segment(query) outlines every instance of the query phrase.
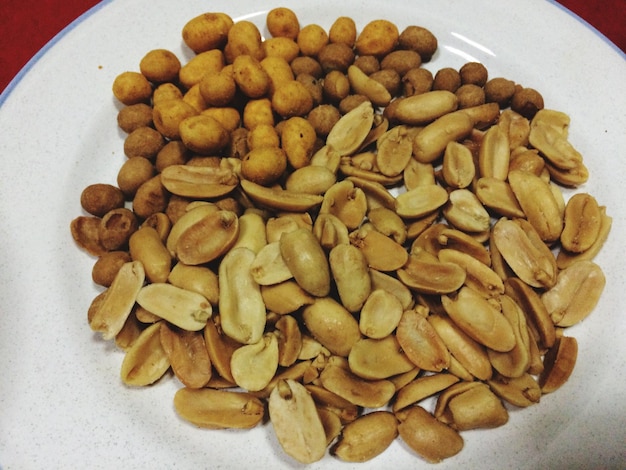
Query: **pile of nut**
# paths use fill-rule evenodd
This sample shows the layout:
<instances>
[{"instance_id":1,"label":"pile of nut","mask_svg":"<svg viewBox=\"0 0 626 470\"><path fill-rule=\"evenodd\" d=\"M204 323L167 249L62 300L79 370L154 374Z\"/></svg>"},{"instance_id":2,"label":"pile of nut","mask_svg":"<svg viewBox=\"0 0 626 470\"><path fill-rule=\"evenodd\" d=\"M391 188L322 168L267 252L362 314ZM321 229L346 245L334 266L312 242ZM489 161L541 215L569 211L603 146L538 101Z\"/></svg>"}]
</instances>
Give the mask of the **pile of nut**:
<instances>
[{"instance_id":1,"label":"pile of nut","mask_svg":"<svg viewBox=\"0 0 626 470\"><path fill-rule=\"evenodd\" d=\"M576 363L577 341L564 330L590 315L606 284L603 272L593 260L609 234L611 218L591 194L578 192L566 200L562 187L577 187L589 177L580 154L568 140L568 115L545 108L541 94L502 77L491 78L479 62L432 73L422 66L437 52L437 39L424 27L410 26L401 31L389 20L373 20L359 31L351 18L338 17L327 32L317 24L302 26L293 10L278 7L267 14L266 25L271 37L264 39L254 23L210 12L189 20L182 30L183 41L196 54L184 65L170 50L150 50L139 63L140 72L123 72L113 82L113 93L123 105L117 124L128 134L123 147L128 158L119 171L117 185L102 183L86 187L80 198L85 214L70 223L77 245L96 257L92 280L104 288L88 308L89 325L126 352L120 371L123 382L133 387L153 384L171 371L181 385L173 400L179 416L202 428L252 428L268 418L284 451L300 463L311 463L331 454L345 461L362 462L381 454L397 436L426 461L437 462L457 454L463 447L462 431L505 425L510 408L531 406L567 381Z\"/></svg>"}]
</instances>

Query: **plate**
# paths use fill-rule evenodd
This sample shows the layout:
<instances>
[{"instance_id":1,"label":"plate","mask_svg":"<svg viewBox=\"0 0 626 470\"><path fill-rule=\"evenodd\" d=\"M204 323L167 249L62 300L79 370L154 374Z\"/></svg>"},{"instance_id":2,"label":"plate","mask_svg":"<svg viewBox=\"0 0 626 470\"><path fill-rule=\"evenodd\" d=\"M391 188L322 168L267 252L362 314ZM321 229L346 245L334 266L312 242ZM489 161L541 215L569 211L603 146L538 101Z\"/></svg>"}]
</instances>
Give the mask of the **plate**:
<instances>
[{"instance_id":1,"label":"plate","mask_svg":"<svg viewBox=\"0 0 626 470\"><path fill-rule=\"evenodd\" d=\"M122 135L114 123L118 109L110 91L114 76L125 70L136 70L143 53L155 48L173 49L183 61L190 58L181 41L180 30L187 20L205 11L224 11L236 19L248 19L262 26L266 11L280 4L265 0L220 3L194 0L173 4L167 0L105 1L75 22L32 61L19 80L0 99L1 158L0 197L2 256L0 260L0 465L3 469L32 468L113 467L194 468L299 468L280 449L269 425L245 432L200 430L178 419L171 404L176 380L165 380L142 390L124 388L118 376L123 353L91 332L86 321L86 310L97 291L89 279L93 260L75 247L69 235L69 222L80 213L79 194L87 184L113 181L123 160ZM626 323L620 303L626 287L622 240L626 232L626 208L623 202L626 113L626 60L606 39L555 3L539 0L494 2L485 0L471 2L423 0L408 2L323 0L292 5L303 24L315 22L327 28L338 15L353 16L359 28L371 19L386 18L402 26L417 24L428 28L439 38L439 53L425 66L434 71L444 66L457 67L472 59L485 63L492 77L502 76L542 91L547 107L564 111L572 117L570 140L584 156L592 177L582 189L593 194L614 218L611 236L596 260L604 269L608 283L595 313L569 331L579 340L579 359L570 381L554 394L543 397L540 405L510 412L510 423L497 429L465 432L465 450L437 468L569 468L622 466L624 459L626 396ZM430 468L398 440L384 454L367 463L348 466L328 456L309 468Z\"/></svg>"}]
</instances>

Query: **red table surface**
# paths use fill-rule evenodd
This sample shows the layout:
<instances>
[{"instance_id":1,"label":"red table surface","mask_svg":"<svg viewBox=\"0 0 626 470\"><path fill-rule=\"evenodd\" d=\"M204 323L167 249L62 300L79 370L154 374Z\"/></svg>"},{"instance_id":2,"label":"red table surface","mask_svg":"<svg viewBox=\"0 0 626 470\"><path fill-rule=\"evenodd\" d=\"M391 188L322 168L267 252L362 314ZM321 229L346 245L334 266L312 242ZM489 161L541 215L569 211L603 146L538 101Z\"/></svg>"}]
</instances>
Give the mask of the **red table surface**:
<instances>
[{"instance_id":1,"label":"red table surface","mask_svg":"<svg viewBox=\"0 0 626 470\"><path fill-rule=\"evenodd\" d=\"M3 0L0 10L0 91L4 90L9 83L31 58L51 39L66 26L83 13L99 2L95 0ZM560 3L584 19L602 33L622 50L626 52L626 0L606 0L600 1L578 0L561 0Z\"/></svg>"}]
</instances>

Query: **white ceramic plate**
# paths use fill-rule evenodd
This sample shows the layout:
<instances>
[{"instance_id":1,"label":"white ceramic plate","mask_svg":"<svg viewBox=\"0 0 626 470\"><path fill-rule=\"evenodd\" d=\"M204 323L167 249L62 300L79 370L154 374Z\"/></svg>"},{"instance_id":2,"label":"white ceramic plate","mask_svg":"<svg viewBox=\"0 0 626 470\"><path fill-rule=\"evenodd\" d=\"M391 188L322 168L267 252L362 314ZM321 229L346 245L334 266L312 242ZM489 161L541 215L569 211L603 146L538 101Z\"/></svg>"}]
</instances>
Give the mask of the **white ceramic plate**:
<instances>
[{"instance_id":1,"label":"white ceramic plate","mask_svg":"<svg viewBox=\"0 0 626 470\"><path fill-rule=\"evenodd\" d=\"M97 290L89 280L93 260L74 246L69 233L69 222L80 213L79 194L87 184L114 181L123 157L122 136L115 123L118 108L109 89L115 76L123 70L137 70L140 58L151 48L169 48L187 60L179 32L187 20L205 11L225 11L235 19L248 18L262 26L266 11L281 4L265 0L233 2L146 0L126 1L106 1L73 24L39 54L0 98L0 247L0 468L87 468L299 468L280 449L269 425L243 432L199 430L177 418L171 402L177 383L172 379L142 390L124 388L118 376L123 353L91 332L86 321L86 310ZM623 250L626 216L622 193L625 184L626 64L623 54L587 25L555 4L543 0L501 1L414 0L410 2L321 0L313 2L290 2L303 24L317 22L327 28L338 15L351 15L360 27L376 17L393 20L401 27L414 23L429 28L439 38L440 50L426 67L433 71L444 66L459 67L470 59L485 63L492 77L503 76L542 91L547 106L568 113L572 118L570 139L585 157L592 176L583 189L595 195L614 219L611 236L598 258L609 283L593 316L569 330L579 341L579 359L571 380L555 394L544 397L538 406L511 412L509 424L497 429L464 433L466 449L437 468L617 468L626 461L626 367L626 322L621 304L626 286ZM430 468L399 441L373 461L353 467L328 457L310 468Z\"/></svg>"}]
</instances>

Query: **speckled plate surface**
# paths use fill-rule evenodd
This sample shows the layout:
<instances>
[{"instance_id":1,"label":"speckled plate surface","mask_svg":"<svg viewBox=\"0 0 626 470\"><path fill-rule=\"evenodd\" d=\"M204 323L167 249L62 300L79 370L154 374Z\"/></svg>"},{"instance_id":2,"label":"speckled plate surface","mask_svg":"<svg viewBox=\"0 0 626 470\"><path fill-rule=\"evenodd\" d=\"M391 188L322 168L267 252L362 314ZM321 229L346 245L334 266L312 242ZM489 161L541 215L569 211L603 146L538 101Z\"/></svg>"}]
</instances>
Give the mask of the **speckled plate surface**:
<instances>
[{"instance_id":1,"label":"speckled plate surface","mask_svg":"<svg viewBox=\"0 0 626 470\"><path fill-rule=\"evenodd\" d=\"M123 70L137 70L140 58L151 48L169 48L187 60L179 31L187 20L205 11L225 11L235 19L248 18L262 27L267 10L282 4L265 0L219 3L210 1L114 0L103 3L79 19L33 59L0 99L0 468L299 468L281 451L269 425L243 432L199 430L177 418L171 400L178 385L173 378L141 390L125 388L118 377L123 353L91 332L86 321L86 309L97 291L90 278L93 259L73 246L68 223L81 212L78 195L87 184L114 181L123 157L123 136L114 124L118 108L110 91L113 78ZM571 380L557 393L544 397L538 406L510 412L510 422L499 429L465 432L465 450L436 468L619 468L626 460L626 366L626 323L622 303L626 288L623 249L626 213L622 192L626 182L626 138L626 62L623 54L587 25L552 2L540 0L473 1L439 0L400 2L370 0L337 2L325 0L283 3L295 10L303 24L316 22L327 28L338 15L353 16L359 28L374 18L391 19L401 27L414 23L429 28L439 38L440 50L426 67L433 71L445 66L459 67L469 59L484 62L492 76L503 76L541 91L548 106L571 115L570 140L584 156L592 177L583 189L594 195L613 217L612 235L597 259L607 275L607 288L594 314L569 332L579 340L579 359ZM328 456L309 468L430 468L398 440L384 454L365 464L346 465Z\"/></svg>"}]
</instances>

